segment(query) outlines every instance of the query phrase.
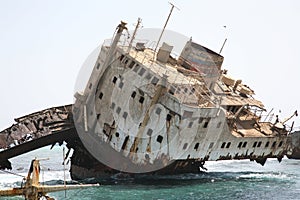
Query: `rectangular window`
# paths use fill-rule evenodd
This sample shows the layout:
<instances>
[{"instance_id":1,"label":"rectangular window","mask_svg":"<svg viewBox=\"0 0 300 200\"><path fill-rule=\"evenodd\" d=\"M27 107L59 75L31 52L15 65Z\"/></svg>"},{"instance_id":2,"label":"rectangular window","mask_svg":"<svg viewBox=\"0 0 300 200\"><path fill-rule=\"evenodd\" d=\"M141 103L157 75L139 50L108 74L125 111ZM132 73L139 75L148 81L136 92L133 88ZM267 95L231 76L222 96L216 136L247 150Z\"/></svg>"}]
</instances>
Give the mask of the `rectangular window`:
<instances>
[{"instance_id":1,"label":"rectangular window","mask_svg":"<svg viewBox=\"0 0 300 200\"><path fill-rule=\"evenodd\" d=\"M151 82L153 85L157 85L157 84L159 80L157 77L153 77L153 80L152 78Z\"/></svg>"},{"instance_id":2,"label":"rectangular window","mask_svg":"<svg viewBox=\"0 0 300 200\"><path fill-rule=\"evenodd\" d=\"M143 68L142 67L138 73L138 75L143 76L143 74L144 74L146 70Z\"/></svg>"}]
</instances>

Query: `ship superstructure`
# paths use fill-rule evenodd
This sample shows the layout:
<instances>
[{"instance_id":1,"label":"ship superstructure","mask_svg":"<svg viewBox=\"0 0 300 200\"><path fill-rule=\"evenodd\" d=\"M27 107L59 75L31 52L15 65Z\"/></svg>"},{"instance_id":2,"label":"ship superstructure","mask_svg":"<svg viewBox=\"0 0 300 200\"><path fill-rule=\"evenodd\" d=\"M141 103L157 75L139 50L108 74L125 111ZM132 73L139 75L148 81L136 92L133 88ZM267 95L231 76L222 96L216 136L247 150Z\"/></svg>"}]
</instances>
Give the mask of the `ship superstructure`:
<instances>
[{"instance_id":1,"label":"ship superstructure","mask_svg":"<svg viewBox=\"0 0 300 200\"><path fill-rule=\"evenodd\" d=\"M162 43L158 51L140 42L120 41L122 31L126 28L123 22L118 27L118 32L110 46L103 45L86 88L83 94L77 93L74 109L78 133L88 151L101 162L116 170L133 173L151 172L162 169L174 162L192 161L198 169L205 161L212 160L237 159L249 158L263 164L269 156L280 159L288 152L287 137L289 132L281 123L262 122L261 115L265 109L261 102L253 98L254 91L239 80L232 79L221 67L223 60L223 56L192 41L192 39L188 40L179 57L172 56L172 44ZM106 148L96 148L101 146Z\"/></svg>"}]
</instances>

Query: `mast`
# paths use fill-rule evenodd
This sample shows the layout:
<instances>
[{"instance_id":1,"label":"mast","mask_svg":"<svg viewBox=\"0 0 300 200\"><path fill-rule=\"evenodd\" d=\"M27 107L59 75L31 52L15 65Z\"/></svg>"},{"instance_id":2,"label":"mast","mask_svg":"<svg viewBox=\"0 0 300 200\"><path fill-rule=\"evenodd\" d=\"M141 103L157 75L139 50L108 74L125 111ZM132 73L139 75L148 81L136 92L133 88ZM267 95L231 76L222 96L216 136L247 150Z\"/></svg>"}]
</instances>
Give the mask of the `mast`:
<instances>
[{"instance_id":1,"label":"mast","mask_svg":"<svg viewBox=\"0 0 300 200\"><path fill-rule=\"evenodd\" d=\"M138 29L142 20L141 18L138 18L138 20L134 31L131 39L128 47L128 53L129 53L132 46L132 44L134 40Z\"/></svg>"},{"instance_id":2,"label":"mast","mask_svg":"<svg viewBox=\"0 0 300 200\"><path fill-rule=\"evenodd\" d=\"M155 53L156 51L158 46L164 32L169 20L175 6L175 5L169 2L171 5L171 9L167 19L161 33L156 46L154 50ZM177 7L176 8L179 10Z\"/></svg>"}]
</instances>

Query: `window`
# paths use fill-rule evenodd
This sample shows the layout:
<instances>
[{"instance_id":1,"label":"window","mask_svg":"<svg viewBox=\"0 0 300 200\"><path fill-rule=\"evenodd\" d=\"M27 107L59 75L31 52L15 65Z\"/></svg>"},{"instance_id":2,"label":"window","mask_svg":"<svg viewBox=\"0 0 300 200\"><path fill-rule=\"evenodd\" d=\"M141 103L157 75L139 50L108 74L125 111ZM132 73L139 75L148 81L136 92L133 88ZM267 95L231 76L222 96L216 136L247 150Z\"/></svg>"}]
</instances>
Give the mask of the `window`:
<instances>
[{"instance_id":1,"label":"window","mask_svg":"<svg viewBox=\"0 0 300 200\"><path fill-rule=\"evenodd\" d=\"M196 143L194 147L194 148L197 152L199 145L199 143Z\"/></svg>"},{"instance_id":2,"label":"window","mask_svg":"<svg viewBox=\"0 0 300 200\"><path fill-rule=\"evenodd\" d=\"M276 145L276 141L274 141L272 145L272 147L273 149Z\"/></svg>"},{"instance_id":3,"label":"window","mask_svg":"<svg viewBox=\"0 0 300 200\"><path fill-rule=\"evenodd\" d=\"M144 97L142 95L139 100L139 101L142 105L144 101Z\"/></svg>"},{"instance_id":4,"label":"window","mask_svg":"<svg viewBox=\"0 0 300 200\"><path fill-rule=\"evenodd\" d=\"M103 94L104 93L100 92L99 97L99 99L102 99L103 98Z\"/></svg>"},{"instance_id":5,"label":"window","mask_svg":"<svg viewBox=\"0 0 300 200\"><path fill-rule=\"evenodd\" d=\"M244 142L242 147L245 148L247 146L247 142Z\"/></svg>"},{"instance_id":6,"label":"window","mask_svg":"<svg viewBox=\"0 0 300 200\"><path fill-rule=\"evenodd\" d=\"M198 120L198 123L201 124L203 122L204 118L202 117L201 116Z\"/></svg>"},{"instance_id":7,"label":"window","mask_svg":"<svg viewBox=\"0 0 300 200\"><path fill-rule=\"evenodd\" d=\"M153 85L157 85L157 84L159 80L157 77L153 77L153 80L152 78L151 82Z\"/></svg>"},{"instance_id":8,"label":"window","mask_svg":"<svg viewBox=\"0 0 300 200\"><path fill-rule=\"evenodd\" d=\"M126 136L122 145L121 149L124 150L126 146L129 139L129 136Z\"/></svg>"},{"instance_id":9,"label":"window","mask_svg":"<svg viewBox=\"0 0 300 200\"><path fill-rule=\"evenodd\" d=\"M265 147L266 149L269 145L269 140L267 143L266 141Z\"/></svg>"},{"instance_id":10,"label":"window","mask_svg":"<svg viewBox=\"0 0 300 200\"><path fill-rule=\"evenodd\" d=\"M153 132L153 130L149 128L147 132L147 135L151 137L151 136Z\"/></svg>"},{"instance_id":11,"label":"window","mask_svg":"<svg viewBox=\"0 0 300 200\"><path fill-rule=\"evenodd\" d=\"M153 76L149 73L148 73L145 78L148 80L150 80L152 77Z\"/></svg>"},{"instance_id":12,"label":"window","mask_svg":"<svg viewBox=\"0 0 300 200\"><path fill-rule=\"evenodd\" d=\"M100 67L100 63L98 63L96 69L98 70Z\"/></svg>"},{"instance_id":13,"label":"window","mask_svg":"<svg viewBox=\"0 0 300 200\"><path fill-rule=\"evenodd\" d=\"M171 121L172 117L172 115L168 114L167 115L166 120L169 121Z\"/></svg>"},{"instance_id":14,"label":"window","mask_svg":"<svg viewBox=\"0 0 300 200\"><path fill-rule=\"evenodd\" d=\"M135 64L135 62L133 60L129 65L130 66L128 66L131 70Z\"/></svg>"},{"instance_id":15,"label":"window","mask_svg":"<svg viewBox=\"0 0 300 200\"><path fill-rule=\"evenodd\" d=\"M280 141L279 145L277 146L280 147L281 147L283 143L283 141Z\"/></svg>"},{"instance_id":16,"label":"window","mask_svg":"<svg viewBox=\"0 0 300 200\"><path fill-rule=\"evenodd\" d=\"M114 76L112 82L115 84L117 80L117 77Z\"/></svg>"},{"instance_id":17,"label":"window","mask_svg":"<svg viewBox=\"0 0 300 200\"><path fill-rule=\"evenodd\" d=\"M116 111L117 114L119 114L121 110L121 108L119 106Z\"/></svg>"},{"instance_id":18,"label":"window","mask_svg":"<svg viewBox=\"0 0 300 200\"><path fill-rule=\"evenodd\" d=\"M117 132L115 133L116 137L119 137L119 133Z\"/></svg>"},{"instance_id":19,"label":"window","mask_svg":"<svg viewBox=\"0 0 300 200\"><path fill-rule=\"evenodd\" d=\"M126 112L123 113L123 118L126 119L128 115L128 113Z\"/></svg>"},{"instance_id":20,"label":"window","mask_svg":"<svg viewBox=\"0 0 300 200\"><path fill-rule=\"evenodd\" d=\"M226 144L226 142L223 142L221 146L221 148L224 148Z\"/></svg>"},{"instance_id":21,"label":"window","mask_svg":"<svg viewBox=\"0 0 300 200\"><path fill-rule=\"evenodd\" d=\"M257 142L254 142L253 145L254 149L257 145Z\"/></svg>"},{"instance_id":22,"label":"window","mask_svg":"<svg viewBox=\"0 0 300 200\"><path fill-rule=\"evenodd\" d=\"M124 56L125 55L121 55L119 59L121 62L123 60Z\"/></svg>"},{"instance_id":23,"label":"window","mask_svg":"<svg viewBox=\"0 0 300 200\"><path fill-rule=\"evenodd\" d=\"M93 88L92 87L92 83L89 84L89 89Z\"/></svg>"},{"instance_id":24,"label":"window","mask_svg":"<svg viewBox=\"0 0 300 200\"><path fill-rule=\"evenodd\" d=\"M163 137L160 135L158 135L156 141L160 143L162 143Z\"/></svg>"},{"instance_id":25,"label":"window","mask_svg":"<svg viewBox=\"0 0 300 200\"><path fill-rule=\"evenodd\" d=\"M143 68L141 68L138 74L138 75L143 76L143 74L144 74L146 70Z\"/></svg>"},{"instance_id":26,"label":"window","mask_svg":"<svg viewBox=\"0 0 300 200\"><path fill-rule=\"evenodd\" d=\"M189 143L185 143L183 147L183 151L184 150L187 148L188 144Z\"/></svg>"},{"instance_id":27,"label":"window","mask_svg":"<svg viewBox=\"0 0 300 200\"><path fill-rule=\"evenodd\" d=\"M132 98L135 98L136 94L136 92L134 90L133 93L131 95Z\"/></svg>"},{"instance_id":28,"label":"window","mask_svg":"<svg viewBox=\"0 0 300 200\"><path fill-rule=\"evenodd\" d=\"M228 142L226 146L226 148L230 148L231 142Z\"/></svg>"},{"instance_id":29,"label":"window","mask_svg":"<svg viewBox=\"0 0 300 200\"><path fill-rule=\"evenodd\" d=\"M116 103L112 102L111 107L113 110L115 108L115 104Z\"/></svg>"},{"instance_id":30,"label":"window","mask_svg":"<svg viewBox=\"0 0 300 200\"><path fill-rule=\"evenodd\" d=\"M97 119L99 120L101 114L97 114Z\"/></svg>"},{"instance_id":31,"label":"window","mask_svg":"<svg viewBox=\"0 0 300 200\"><path fill-rule=\"evenodd\" d=\"M173 95L175 94L175 89L172 85L169 90L169 93Z\"/></svg>"},{"instance_id":32,"label":"window","mask_svg":"<svg viewBox=\"0 0 300 200\"><path fill-rule=\"evenodd\" d=\"M262 141L258 142L257 147L261 147L262 142L260 142Z\"/></svg>"},{"instance_id":33,"label":"window","mask_svg":"<svg viewBox=\"0 0 300 200\"><path fill-rule=\"evenodd\" d=\"M155 113L159 115L161 112L161 108L157 108L155 112Z\"/></svg>"},{"instance_id":34,"label":"window","mask_svg":"<svg viewBox=\"0 0 300 200\"><path fill-rule=\"evenodd\" d=\"M191 121L190 123L189 121L188 128L191 128L193 125L193 121Z\"/></svg>"},{"instance_id":35,"label":"window","mask_svg":"<svg viewBox=\"0 0 300 200\"><path fill-rule=\"evenodd\" d=\"M119 84L119 88L122 89L122 88L124 84L125 83L121 82Z\"/></svg>"},{"instance_id":36,"label":"window","mask_svg":"<svg viewBox=\"0 0 300 200\"><path fill-rule=\"evenodd\" d=\"M209 150L210 149L214 146L214 142L211 142L209 146Z\"/></svg>"},{"instance_id":37,"label":"window","mask_svg":"<svg viewBox=\"0 0 300 200\"><path fill-rule=\"evenodd\" d=\"M135 72L137 72L139 70L140 66L138 65L136 65L133 70Z\"/></svg>"},{"instance_id":38,"label":"window","mask_svg":"<svg viewBox=\"0 0 300 200\"><path fill-rule=\"evenodd\" d=\"M241 148L243 143L241 142L239 142L238 147L239 148Z\"/></svg>"},{"instance_id":39,"label":"window","mask_svg":"<svg viewBox=\"0 0 300 200\"><path fill-rule=\"evenodd\" d=\"M205 124L204 122L203 128L207 128L210 120L209 118L207 120L206 118Z\"/></svg>"}]
</instances>

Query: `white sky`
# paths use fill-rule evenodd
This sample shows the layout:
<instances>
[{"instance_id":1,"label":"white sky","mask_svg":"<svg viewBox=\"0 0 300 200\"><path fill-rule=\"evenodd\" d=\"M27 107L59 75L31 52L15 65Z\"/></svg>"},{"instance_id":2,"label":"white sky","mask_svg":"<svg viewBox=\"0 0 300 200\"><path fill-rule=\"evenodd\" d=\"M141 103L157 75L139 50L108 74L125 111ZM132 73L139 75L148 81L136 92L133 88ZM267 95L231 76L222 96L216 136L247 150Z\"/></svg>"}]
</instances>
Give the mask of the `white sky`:
<instances>
[{"instance_id":1,"label":"white sky","mask_svg":"<svg viewBox=\"0 0 300 200\"><path fill-rule=\"evenodd\" d=\"M103 40L111 37L120 20L128 21L128 28L133 29L138 17L142 17L144 28L162 27L169 12L170 6L167 0L133 0L123 1L111 0L107 1L93 0L80 1L76 0L0 0L0 89L1 93L0 108L0 131L12 124L14 118L50 107L72 103L75 81L81 66L87 57ZM284 118L296 110L300 111L300 92L298 88L300 84L300 1L294 0L250 0L246 1L236 0L190 0L180 1L173 1L180 9L174 11L167 28L193 38L193 40L209 48L218 52L226 36L228 41L222 54L225 58L223 66L233 77L238 78L255 90L257 98L263 101L267 108L274 108L276 112L282 110L280 117ZM300 127L300 116L296 120L296 125Z\"/></svg>"}]
</instances>

